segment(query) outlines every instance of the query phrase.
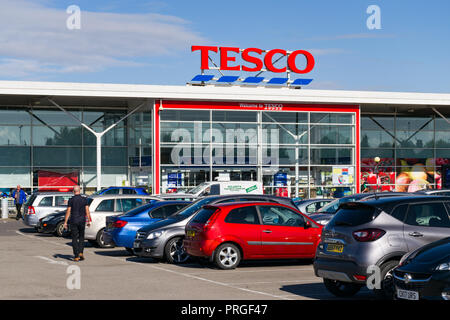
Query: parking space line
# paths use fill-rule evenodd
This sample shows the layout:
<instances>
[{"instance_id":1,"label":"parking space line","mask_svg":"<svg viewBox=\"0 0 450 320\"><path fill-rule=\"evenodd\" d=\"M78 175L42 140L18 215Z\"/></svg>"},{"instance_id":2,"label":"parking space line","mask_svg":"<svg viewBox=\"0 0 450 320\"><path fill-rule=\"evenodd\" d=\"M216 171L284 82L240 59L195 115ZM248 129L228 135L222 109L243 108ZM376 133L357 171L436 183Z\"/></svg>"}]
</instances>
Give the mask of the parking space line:
<instances>
[{"instance_id":1,"label":"parking space line","mask_svg":"<svg viewBox=\"0 0 450 320\"><path fill-rule=\"evenodd\" d=\"M19 231L16 231L16 233L23 236L28 238L35 239L49 243L60 246L63 246L67 248L67 245L51 241L43 238L30 235L27 235Z\"/></svg>"},{"instance_id":2,"label":"parking space line","mask_svg":"<svg viewBox=\"0 0 450 320\"><path fill-rule=\"evenodd\" d=\"M230 284L237 285L242 285L261 284L268 284L287 283L299 283L297 282L306 283L320 283L319 280L300 279L295 279L297 280L288 280L270 281L264 281L246 282L232 283Z\"/></svg>"},{"instance_id":3,"label":"parking space line","mask_svg":"<svg viewBox=\"0 0 450 320\"><path fill-rule=\"evenodd\" d=\"M41 256L35 256L35 258L40 258L38 259L44 260L51 264L57 264L66 266L70 266L69 265L67 262L63 261L57 261L47 257Z\"/></svg>"},{"instance_id":4,"label":"parking space line","mask_svg":"<svg viewBox=\"0 0 450 320\"><path fill-rule=\"evenodd\" d=\"M143 265L154 269L171 273L181 276L198 280L214 284L239 290L246 292L267 296L278 299L287 300L293 300L289 298L260 291L259 291L238 287L234 285L208 279L200 277L195 275L189 274L184 273L173 270L163 268L152 265L145 264ZM16 231L17 234L24 236L28 238L36 239L56 245L67 247L65 244L58 243L48 240L33 236L26 235L19 231ZM114 259L123 262L123 258L117 257L105 256L105 257ZM88 251L90 253L95 254L95 253Z\"/></svg>"},{"instance_id":5,"label":"parking space line","mask_svg":"<svg viewBox=\"0 0 450 320\"><path fill-rule=\"evenodd\" d=\"M252 293L268 296L279 299L288 300L293 300L286 297L284 297L260 291L253 290L245 288L238 287L231 284L226 283L208 279L204 278L191 274L184 273L175 271L175 270L166 269L164 268L146 264L145 266L158 270L176 274L180 276L191 278L211 283L218 285L236 289L247 292ZM121 259L118 257L110 257L108 258Z\"/></svg>"},{"instance_id":6,"label":"parking space line","mask_svg":"<svg viewBox=\"0 0 450 320\"><path fill-rule=\"evenodd\" d=\"M249 273L266 272L295 271L307 271L312 272L312 268L307 269L305 268L303 269L274 269L250 270L240 270L236 269L232 270L224 270L210 271L202 272L201 274L215 274L234 273ZM196 273L190 273L188 274L195 275L199 274L200 273L194 272Z\"/></svg>"}]
</instances>

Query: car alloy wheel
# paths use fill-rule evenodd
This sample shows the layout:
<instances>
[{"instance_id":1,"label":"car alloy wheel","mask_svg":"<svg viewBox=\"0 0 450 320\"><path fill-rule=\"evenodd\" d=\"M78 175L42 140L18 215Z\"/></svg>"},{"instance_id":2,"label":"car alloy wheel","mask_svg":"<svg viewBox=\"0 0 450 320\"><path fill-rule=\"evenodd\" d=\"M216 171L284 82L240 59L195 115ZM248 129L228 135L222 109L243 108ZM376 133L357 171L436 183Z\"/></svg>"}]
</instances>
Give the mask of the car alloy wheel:
<instances>
[{"instance_id":1,"label":"car alloy wheel","mask_svg":"<svg viewBox=\"0 0 450 320\"><path fill-rule=\"evenodd\" d=\"M171 246L170 247L170 256L173 263L182 263L186 261L189 257L189 255L187 254L183 245L183 240L184 239L180 238L172 242Z\"/></svg>"},{"instance_id":2,"label":"car alloy wheel","mask_svg":"<svg viewBox=\"0 0 450 320\"><path fill-rule=\"evenodd\" d=\"M221 266L222 267L228 269L235 268L237 265L240 259L240 253L236 247L231 245L226 245L219 249L217 256L217 259Z\"/></svg>"},{"instance_id":3,"label":"car alloy wheel","mask_svg":"<svg viewBox=\"0 0 450 320\"><path fill-rule=\"evenodd\" d=\"M60 223L57 225L57 229L56 232L57 236L62 237L64 233L64 223Z\"/></svg>"}]
</instances>

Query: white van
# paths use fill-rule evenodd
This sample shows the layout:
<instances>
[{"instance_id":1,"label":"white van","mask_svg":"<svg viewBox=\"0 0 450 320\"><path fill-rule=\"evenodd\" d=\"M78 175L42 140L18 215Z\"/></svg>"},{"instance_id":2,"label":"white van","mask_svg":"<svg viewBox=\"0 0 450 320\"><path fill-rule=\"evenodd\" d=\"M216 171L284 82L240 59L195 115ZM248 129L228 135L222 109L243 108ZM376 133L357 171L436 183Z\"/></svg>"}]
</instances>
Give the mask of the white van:
<instances>
[{"instance_id":1,"label":"white van","mask_svg":"<svg viewBox=\"0 0 450 320\"><path fill-rule=\"evenodd\" d=\"M193 195L196 199L197 198L210 195L219 195L242 194L263 194L263 188L261 182L251 181L216 181L214 182L205 182L190 190L185 193L189 195ZM176 194L179 195L179 193Z\"/></svg>"}]
</instances>

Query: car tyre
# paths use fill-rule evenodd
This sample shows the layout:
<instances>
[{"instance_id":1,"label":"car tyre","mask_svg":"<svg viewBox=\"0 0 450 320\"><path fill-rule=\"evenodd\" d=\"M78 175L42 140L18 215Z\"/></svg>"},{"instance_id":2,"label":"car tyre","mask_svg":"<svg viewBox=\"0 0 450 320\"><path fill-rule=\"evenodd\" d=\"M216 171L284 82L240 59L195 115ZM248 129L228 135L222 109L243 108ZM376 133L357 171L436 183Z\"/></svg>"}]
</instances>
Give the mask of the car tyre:
<instances>
[{"instance_id":1,"label":"car tyre","mask_svg":"<svg viewBox=\"0 0 450 320\"><path fill-rule=\"evenodd\" d=\"M395 295L395 291L394 287L392 271L398 265L399 261L395 260L383 263L380 267L380 276L382 280L381 283L381 289L374 289L374 292L377 298L385 300L393 300Z\"/></svg>"},{"instance_id":2,"label":"car tyre","mask_svg":"<svg viewBox=\"0 0 450 320\"><path fill-rule=\"evenodd\" d=\"M54 235L59 237L63 237L64 234L65 236L64 226L64 222L59 222L56 227L55 230Z\"/></svg>"},{"instance_id":3,"label":"car tyre","mask_svg":"<svg viewBox=\"0 0 450 320\"><path fill-rule=\"evenodd\" d=\"M175 237L171 239L167 242L167 243L164 250L165 256L166 261L171 264L180 264L184 263L189 259L189 255L187 254L183 245L183 237Z\"/></svg>"},{"instance_id":4,"label":"car tyre","mask_svg":"<svg viewBox=\"0 0 450 320\"><path fill-rule=\"evenodd\" d=\"M229 243L224 243L218 247L215 251L214 256L214 261L217 267L221 269L226 270L235 269L239 265L241 258L241 253L239 249L236 245Z\"/></svg>"},{"instance_id":5,"label":"car tyre","mask_svg":"<svg viewBox=\"0 0 450 320\"><path fill-rule=\"evenodd\" d=\"M101 248L112 248L115 246L112 244L105 244L103 237L104 229L103 227L97 234L96 241L97 245Z\"/></svg>"},{"instance_id":6,"label":"car tyre","mask_svg":"<svg viewBox=\"0 0 450 320\"><path fill-rule=\"evenodd\" d=\"M136 255L133 250L132 248L126 248L128 247L125 248L126 250L129 254L134 256L135 255Z\"/></svg>"},{"instance_id":7,"label":"car tyre","mask_svg":"<svg viewBox=\"0 0 450 320\"><path fill-rule=\"evenodd\" d=\"M327 279L323 279L324 284L327 290L337 297L351 297L353 296L360 291L362 285L357 284L348 282L344 282L336 280Z\"/></svg>"}]
</instances>

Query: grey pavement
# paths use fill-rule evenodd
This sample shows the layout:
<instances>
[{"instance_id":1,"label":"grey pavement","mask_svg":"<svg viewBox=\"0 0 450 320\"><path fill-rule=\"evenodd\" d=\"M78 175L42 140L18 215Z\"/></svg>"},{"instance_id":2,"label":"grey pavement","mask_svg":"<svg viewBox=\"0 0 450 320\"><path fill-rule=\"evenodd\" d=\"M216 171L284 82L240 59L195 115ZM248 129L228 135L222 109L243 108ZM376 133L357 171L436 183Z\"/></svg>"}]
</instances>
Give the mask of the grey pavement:
<instances>
[{"instance_id":1,"label":"grey pavement","mask_svg":"<svg viewBox=\"0 0 450 320\"><path fill-rule=\"evenodd\" d=\"M320 278L315 277L311 263L307 261L247 261L235 270L226 271L193 263L182 265L172 265L150 259L134 257L121 248L104 249L92 247L87 241L85 251L86 260L77 263L70 260L72 256L72 250L69 239L36 233L33 228L26 227L21 220L8 219L0 221L0 299L149 299L179 300L184 299L254 300L267 299L337 299L324 288ZM79 266L81 274L80 289L68 289L67 282L72 274L71 265ZM374 299L373 294L365 288L352 299Z\"/></svg>"}]
</instances>

